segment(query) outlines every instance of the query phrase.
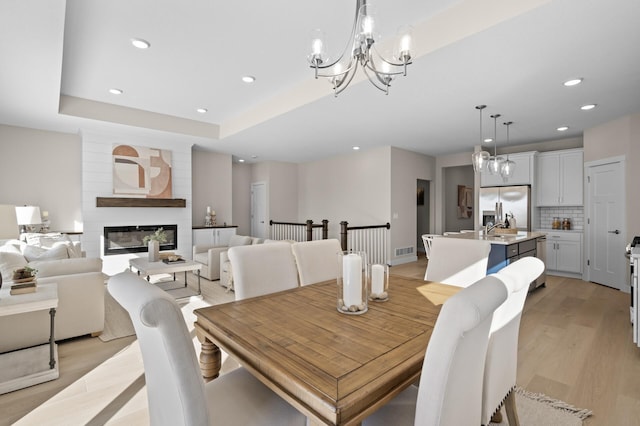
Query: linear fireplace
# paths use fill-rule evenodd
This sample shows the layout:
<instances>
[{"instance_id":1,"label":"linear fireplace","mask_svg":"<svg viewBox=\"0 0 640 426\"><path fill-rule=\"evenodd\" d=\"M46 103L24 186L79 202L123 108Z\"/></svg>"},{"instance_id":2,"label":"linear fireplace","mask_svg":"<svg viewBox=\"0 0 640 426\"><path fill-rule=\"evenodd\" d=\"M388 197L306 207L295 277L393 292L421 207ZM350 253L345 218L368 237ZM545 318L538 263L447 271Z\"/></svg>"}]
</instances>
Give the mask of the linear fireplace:
<instances>
[{"instance_id":1,"label":"linear fireplace","mask_svg":"<svg viewBox=\"0 0 640 426\"><path fill-rule=\"evenodd\" d=\"M143 243L144 237L152 234L159 228L163 228L168 240L160 245L160 250L173 250L177 249L177 225L152 225L124 226L104 227L104 256L129 253L148 252L148 245Z\"/></svg>"}]
</instances>

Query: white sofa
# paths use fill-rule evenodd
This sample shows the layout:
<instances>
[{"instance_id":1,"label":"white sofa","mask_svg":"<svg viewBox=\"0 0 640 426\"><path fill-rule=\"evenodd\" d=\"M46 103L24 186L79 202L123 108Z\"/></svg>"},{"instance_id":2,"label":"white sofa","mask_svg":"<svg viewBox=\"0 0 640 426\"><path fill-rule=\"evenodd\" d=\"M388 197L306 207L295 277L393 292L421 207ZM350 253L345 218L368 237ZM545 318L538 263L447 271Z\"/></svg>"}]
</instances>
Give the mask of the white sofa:
<instances>
[{"instance_id":1,"label":"white sofa","mask_svg":"<svg viewBox=\"0 0 640 426\"><path fill-rule=\"evenodd\" d=\"M5 283L11 280L13 270L27 265L38 270L36 276L38 284L57 283L58 289L58 306L55 317L55 339L60 340L88 334L98 335L104 328L104 276L102 272L102 260L98 258L66 257L51 259L51 257L62 256L62 249L47 250L38 256L32 257L39 252L23 243L12 241L0 247L0 272ZM45 343L49 340L49 315L46 310L31 313L0 317L0 353Z\"/></svg>"},{"instance_id":2,"label":"white sofa","mask_svg":"<svg viewBox=\"0 0 640 426\"><path fill-rule=\"evenodd\" d=\"M261 243L261 239L255 238L248 236L232 235L227 246L219 246L197 245L193 245L193 260L204 265L200 272L201 276L209 280L217 280L221 279L221 254L226 252L229 247L247 245ZM221 284L227 281L225 280L221 280Z\"/></svg>"}]
</instances>

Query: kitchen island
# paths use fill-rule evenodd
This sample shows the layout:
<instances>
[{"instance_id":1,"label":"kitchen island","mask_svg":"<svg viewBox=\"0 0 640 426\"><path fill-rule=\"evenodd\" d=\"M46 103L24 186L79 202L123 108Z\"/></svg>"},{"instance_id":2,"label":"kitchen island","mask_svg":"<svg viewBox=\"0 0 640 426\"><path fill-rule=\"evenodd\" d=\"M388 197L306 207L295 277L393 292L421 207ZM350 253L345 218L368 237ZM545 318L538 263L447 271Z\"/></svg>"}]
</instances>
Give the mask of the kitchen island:
<instances>
[{"instance_id":1,"label":"kitchen island","mask_svg":"<svg viewBox=\"0 0 640 426\"><path fill-rule=\"evenodd\" d=\"M534 232L518 231L517 234L486 234L482 231L476 231L457 234L449 234L445 238L473 239L489 241L491 245L487 268L487 274L495 273L507 265L522 257L532 256L540 258L545 262L544 253L538 253L538 240L544 238L547 234L540 232ZM545 283L538 281L536 287Z\"/></svg>"}]
</instances>

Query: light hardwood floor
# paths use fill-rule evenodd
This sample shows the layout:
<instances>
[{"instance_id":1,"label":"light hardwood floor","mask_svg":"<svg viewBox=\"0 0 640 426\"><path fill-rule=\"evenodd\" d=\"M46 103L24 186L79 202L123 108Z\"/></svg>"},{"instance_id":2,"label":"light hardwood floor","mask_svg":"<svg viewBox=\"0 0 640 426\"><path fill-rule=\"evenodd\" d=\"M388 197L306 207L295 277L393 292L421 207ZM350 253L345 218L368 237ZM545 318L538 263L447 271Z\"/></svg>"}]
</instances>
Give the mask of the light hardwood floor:
<instances>
[{"instance_id":1,"label":"light hardwood floor","mask_svg":"<svg viewBox=\"0 0 640 426\"><path fill-rule=\"evenodd\" d=\"M609 288L579 280L548 276L547 287L531 293L527 299L521 325L519 352L518 384L531 391L544 393L579 407L591 409L594 415L586 421L585 425L640 425L640 349L633 346L629 318L629 295ZM124 338L105 343L97 338L84 337L61 343L59 349L61 378L57 380L0 396L0 424L77 425L141 425L148 424L143 368L135 337ZM233 295L223 290L217 282L202 280L205 299L217 303L233 299ZM418 262L392 267L390 273L420 278L424 277L426 262L423 255Z\"/></svg>"}]
</instances>

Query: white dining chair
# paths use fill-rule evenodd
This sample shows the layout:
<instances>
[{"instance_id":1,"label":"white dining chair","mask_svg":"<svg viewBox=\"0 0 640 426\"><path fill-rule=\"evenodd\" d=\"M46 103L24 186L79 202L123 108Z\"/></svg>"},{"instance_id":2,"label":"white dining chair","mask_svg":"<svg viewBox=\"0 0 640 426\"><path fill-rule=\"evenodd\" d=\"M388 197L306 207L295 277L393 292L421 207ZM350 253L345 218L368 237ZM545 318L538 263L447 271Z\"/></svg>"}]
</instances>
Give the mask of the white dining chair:
<instances>
[{"instance_id":1,"label":"white dining chair","mask_svg":"<svg viewBox=\"0 0 640 426\"><path fill-rule=\"evenodd\" d=\"M508 289L509 293L507 300L496 310L492 321L484 375L482 406L482 425L488 425L493 415L499 411L504 401L506 414L510 425L517 425L518 421L513 390L516 385L519 326L522 312L530 284L541 275L545 267L544 262L538 258L530 257L525 257L509 265L497 272L496 276L511 284Z\"/></svg>"},{"instance_id":2,"label":"white dining chair","mask_svg":"<svg viewBox=\"0 0 640 426\"><path fill-rule=\"evenodd\" d=\"M338 253L342 251L340 243L337 239L327 239L325 240L318 240L292 243L291 247L296 263L298 272L300 285L306 285L338 278Z\"/></svg>"},{"instance_id":3,"label":"white dining chair","mask_svg":"<svg viewBox=\"0 0 640 426\"><path fill-rule=\"evenodd\" d=\"M433 238L441 237L443 235L437 234L423 234L422 237L423 242L425 250L426 258L429 259L430 257L431 246Z\"/></svg>"},{"instance_id":4,"label":"white dining chair","mask_svg":"<svg viewBox=\"0 0 640 426\"><path fill-rule=\"evenodd\" d=\"M443 238L432 239L429 262L428 262L424 280L433 281L463 287L470 285L486 275L489 254L491 250L491 242L478 240L457 238Z\"/></svg>"},{"instance_id":5,"label":"white dining chair","mask_svg":"<svg viewBox=\"0 0 640 426\"><path fill-rule=\"evenodd\" d=\"M192 339L189 333L182 313L176 302L164 291L129 271L125 271L110 278L108 282L108 291L129 313L135 329L143 360L150 419L150 424L171 426L182 425L197 426L217 424L222 425L306 425L306 417L255 378L243 368L238 368L205 384L202 378Z\"/></svg>"},{"instance_id":6,"label":"white dining chair","mask_svg":"<svg viewBox=\"0 0 640 426\"><path fill-rule=\"evenodd\" d=\"M486 352L493 313L507 298L506 286L501 279L495 276L489 276L483 278L476 283L463 289L445 302L438 317L425 354L419 386L410 386L363 421L363 426L393 425L442 426L479 425L481 416L482 384Z\"/></svg>"},{"instance_id":7,"label":"white dining chair","mask_svg":"<svg viewBox=\"0 0 640 426\"><path fill-rule=\"evenodd\" d=\"M290 243L286 242L273 242L273 243L232 247L227 251L233 272L235 301L298 287L298 274Z\"/></svg>"}]
</instances>

